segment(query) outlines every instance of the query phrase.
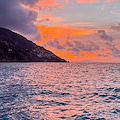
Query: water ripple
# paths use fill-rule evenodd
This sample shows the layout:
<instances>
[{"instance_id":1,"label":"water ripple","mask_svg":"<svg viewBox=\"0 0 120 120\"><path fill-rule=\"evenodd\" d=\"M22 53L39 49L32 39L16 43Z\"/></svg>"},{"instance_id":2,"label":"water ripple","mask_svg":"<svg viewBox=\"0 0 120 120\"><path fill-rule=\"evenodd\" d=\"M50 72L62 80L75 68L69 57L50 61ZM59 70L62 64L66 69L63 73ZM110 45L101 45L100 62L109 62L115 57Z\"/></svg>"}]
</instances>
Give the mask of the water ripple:
<instances>
[{"instance_id":1,"label":"water ripple","mask_svg":"<svg viewBox=\"0 0 120 120\"><path fill-rule=\"evenodd\" d=\"M120 64L91 63L87 64L81 63L45 63L0 63L0 120L119 120L120 112Z\"/></svg>"}]
</instances>

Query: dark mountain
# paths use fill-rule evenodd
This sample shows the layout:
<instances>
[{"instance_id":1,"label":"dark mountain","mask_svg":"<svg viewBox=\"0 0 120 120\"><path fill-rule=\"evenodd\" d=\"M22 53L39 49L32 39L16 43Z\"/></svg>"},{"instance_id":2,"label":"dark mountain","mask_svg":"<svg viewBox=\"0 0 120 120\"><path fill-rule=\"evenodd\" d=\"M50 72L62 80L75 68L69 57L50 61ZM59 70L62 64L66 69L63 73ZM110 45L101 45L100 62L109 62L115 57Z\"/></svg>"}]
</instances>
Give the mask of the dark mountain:
<instances>
[{"instance_id":1,"label":"dark mountain","mask_svg":"<svg viewBox=\"0 0 120 120\"><path fill-rule=\"evenodd\" d=\"M0 62L66 62L65 60L58 57L54 54L48 50L47 50L44 48L37 45L31 41L28 40L24 37L23 36L4 28L0 28Z\"/></svg>"}]
</instances>

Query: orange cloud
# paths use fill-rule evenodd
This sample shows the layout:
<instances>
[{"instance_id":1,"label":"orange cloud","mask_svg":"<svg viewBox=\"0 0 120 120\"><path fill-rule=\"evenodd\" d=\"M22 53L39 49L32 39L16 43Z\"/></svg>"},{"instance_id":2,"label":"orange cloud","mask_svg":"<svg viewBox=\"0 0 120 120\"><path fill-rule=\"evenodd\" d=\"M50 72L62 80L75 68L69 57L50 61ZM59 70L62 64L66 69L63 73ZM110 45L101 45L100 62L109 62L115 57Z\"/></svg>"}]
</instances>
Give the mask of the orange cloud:
<instances>
[{"instance_id":1,"label":"orange cloud","mask_svg":"<svg viewBox=\"0 0 120 120\"><path fill-rule=\"evenodd\" d=\"M72 36L85 35L93 33L95 33L99 30L97 29L83 29L71 28L67 28L59 26L43 26L37 25L37 27L38 27L41 34L41 37L43 41L46 41L52 39L64 37L67 37L67 35Z\"/></svg>"},{"instance_id":2,"label":"orange cloud","mask_svg":"<svg viewBox=\"0 0 120 120\"><path fill-rule=\"evenodd\" d=\"M95 3L99 2L99 0L77 0L77 3Z\"/></svg>"},{"instance_id":3,"label":"orange cloud","mask_svg":"<svg viewBox=\"0 0 120 120\"><path fill-rule=\"evenodd\" d=\"M120 14L120 13L115 12L111 11L111 14L118 14L116 15Z\"/></svg>"},{"instance_id":4,"label":"orange cloud","mask_svg":"<svg viewBox=\"0 0 120 120\"><path fill-rule=\"evenodd\" d=\"M50 8L63 7L63 4L60 3L55 1L56 0L40 0L36 5L41 7L44 8Z\"/></svg>"},{"instance_id":5,"label":"orange cloud","mask_svg":"<svg viewBox=\"0 0 120 120\"><path fill-rule=\"evenodd\" d=\"M116 48L120 50L120 46L115 46Z\"/></svg>"},{"instance_id":6,"label":"orange cloud","mask_svg":"<svg viewBox=\"0 0 120 120\"><path fill-rule=\"evenodd\" d=\"M65 51L66 52L60 51L55 51L55 54L62 58L64 58L69 61L80 61L84 58L79 57L81 56L76 56L72 53Z\"/></svg>"}]
</instances>

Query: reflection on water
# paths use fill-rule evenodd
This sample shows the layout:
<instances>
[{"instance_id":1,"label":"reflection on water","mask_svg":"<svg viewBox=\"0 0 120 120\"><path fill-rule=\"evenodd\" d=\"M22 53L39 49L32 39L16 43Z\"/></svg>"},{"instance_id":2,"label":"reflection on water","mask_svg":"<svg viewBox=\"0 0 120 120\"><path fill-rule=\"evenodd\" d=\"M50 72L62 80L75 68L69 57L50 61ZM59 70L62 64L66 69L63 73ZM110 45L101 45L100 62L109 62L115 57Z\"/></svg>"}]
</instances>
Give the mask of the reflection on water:
<instances>
[{"instance_id":1,"label":"reflection on water","mask_svg":"<svg viewBox=\"0 0 120 120\"><path fill-rule=\"evenodd\" d=\"M0 120L63 120L61 119L70 120L120 120L120 64L91 63L87 64L79 63L0 63Z\"/></svg>"}]
</instances>

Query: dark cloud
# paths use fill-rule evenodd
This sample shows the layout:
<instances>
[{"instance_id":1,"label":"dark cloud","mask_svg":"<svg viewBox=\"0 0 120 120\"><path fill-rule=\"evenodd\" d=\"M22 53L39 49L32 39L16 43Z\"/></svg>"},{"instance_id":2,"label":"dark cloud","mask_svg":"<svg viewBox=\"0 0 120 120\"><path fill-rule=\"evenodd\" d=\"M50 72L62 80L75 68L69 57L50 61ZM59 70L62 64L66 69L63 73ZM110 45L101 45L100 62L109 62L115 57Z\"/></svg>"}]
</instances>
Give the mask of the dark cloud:
<instances>
[{"instance_id":1,"label":"dark cloud","mask_svg":"<svg viewBox=\"0 0 120 120\"><path fill-rule=\"evenodd\" d=\"M73 51L76 55L80 55L78 54L82 51L93 52L99 50L99 46L94 43L95 42L89 41L86 43L85 43L78 41L75 40L75 41L70 42L69 40L69 45L66 41L67 44L65 45L69 48L66 50Z\"/></svg>"},{"instance_id":2,"label":"dark cloud","mask_svg":"<svg viewBox=\"0 0 120 120\"><path fill-rule=\"evenodd\" d=\"M107 41L112 42L113 40L112 36L107 35L105 31L106 30L98 30L98 34L101 36L99 37Z\"/></svg>"},{"instance_id":3,"label":"dark cloud","mask_svg":"<svg viewBox=\"0 0 120 120\"><path fill-rule=\"evenodd\" d=\"M61 45L57 39L53 40L55 41L49 41L46 43L50 46L54 47L58 49L64 49L64 46Z\"/></svg>"},{"instance_id":4,"label":"dark cloud","mask_svg":"<svg viewBox=\"0 0 120 120\"><path fill-rule=\"evenodd\" d=\"M116 31L120 31L120 24L117 26L113 26L110 28Z\"/></svg>"},{"instance_id":5,"label":"dark cloud","mask_svg":"<svg viewBox=\"0 0 120 120\"><path fill-rule=\"evenodd\" d=\"M99 50L99 46L97 45L93 42L89 40L87 43L85 43L78 41L74 40L72 41L68 40L64 43L66 44L61 45L59 41L56 39L53 41L49 41L48 40L47 45L54 47L58 49L66 50L70 52L73 52L75 55L80 56L80 52L82 51L93 52Z\"/></svg>"},{"instance_id":6,"label":"dark cloud","mask_svg":"<svg viewBox=\"0 0 120 120\"><path fill-rule=\"evenodd\" d=\"M40 0L19 0L20 2L26 5L32 6L36 4L34 3L36 3Z\"/></svg>"},{"instance_id":7,"label":"dark cloud","mask_svg":"<svg viewBox=\"0 0 120 120\"><path fill-rule=\"evenodd\" d=\"M72 50L76 56L79 56L79 54L81 50L79 48L73 47L70 49L70 48L67 50Z\"/></svg>"},{"instance_id":8,"label":"dark cloud","mask_svg":"<svg viewBox=\"0 0 120 120\"><path fill-rule=\"evenodd\" d=\"M83 50L81 51L93 52L97 50L99 50L99 46L94 43L95 42L90 41L89 40L86 44L79 41L74 41L75 47L76 49L77 47L80 51Z\"/></svg>"},{"instance_id":9,"label":"dark cloud","mask_svg":"<svg viewBox=\"0 0 120 120\"><path fill-rule=\"evenodd\" d=\"M72 47L73 47L73 44L69 41L67 39L66 44L67 46Z\"/></svg>"},{"instance_id":10,"label":"dark cloud","mask_svg":"<svg viewBox=\"0 0 120 120\"><path fill-rule=\"evenodd\" d=\"M86 56L84 54L80 54L80 56Z\"/></svg>"},{"instance_id":11,"label":"dark cloud","mask_svg":"<svg viewBox=\"0 0 120 120\"><path fill-rule=\"evenodd\" d=\"M114 46L111 50L112 52L112 56L115 57L120 57L120 50Z\"/></svg>"},{"instance_id":12,"label":"dark cloud","mask_svg":"<svg viewBox=\"0 0 120 120\"><path fill-rule=\"evenodd\" d=\"M108 54L99 54L96 56L101 57L108 57L110 55Z\"/></svg>"},{"instance_id":13,"label":"dark cloud","mask_svg":"<svg viewBox=\"0 0 120 120\"><path fill-rule=\"evenodd\" d=\"M106 44L108 48L111 52L111 54L112 56L118 58L116 57L120 57L120 49L117 48L116 45L111 44L107 42Z\"/></svg>"},{"instance_id":14,"label":"dark cloud","mask_svg":"<svg viewBox=\"0 0 120 120\"><path fill-rule=\"evenodd\" d=\"M19 32L24 35L34 39L40 40L40 35L38 31L38 29L35 25L34 22L36 21L37 17L37 12L33 11L34 10L29 10L22 7L21 4L23 4L31 6L35 4L38 0L0 0L0 26L3 27L14 30L15 31Z\"/></svg>"}]
</instances>

